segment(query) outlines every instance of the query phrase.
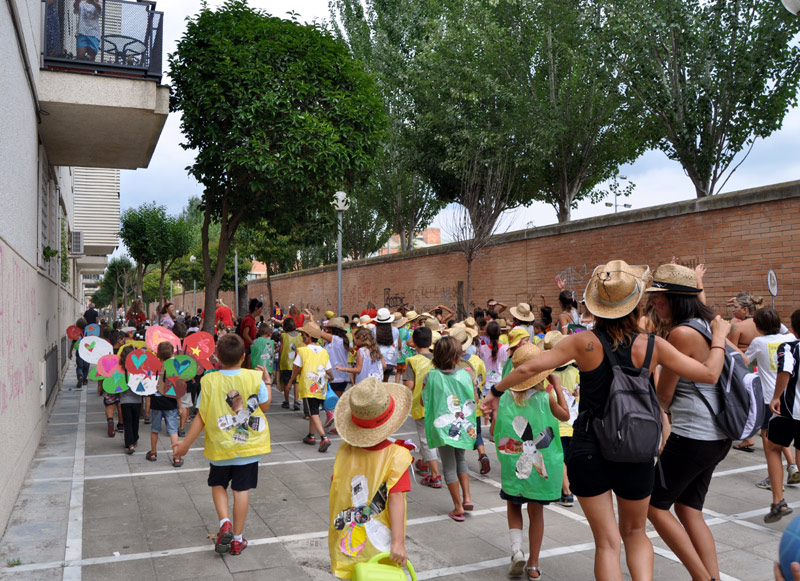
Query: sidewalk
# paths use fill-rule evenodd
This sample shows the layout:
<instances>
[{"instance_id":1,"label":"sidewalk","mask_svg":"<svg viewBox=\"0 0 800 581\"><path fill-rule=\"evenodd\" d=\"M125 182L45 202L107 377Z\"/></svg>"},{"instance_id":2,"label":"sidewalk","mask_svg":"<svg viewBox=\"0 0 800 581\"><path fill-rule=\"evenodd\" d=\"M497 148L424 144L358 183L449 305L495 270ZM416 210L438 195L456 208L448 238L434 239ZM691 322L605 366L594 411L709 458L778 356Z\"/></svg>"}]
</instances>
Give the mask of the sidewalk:
<instances>
[{"instance_id":1,"label":"sidewalk","mask_svg":"<svg viewBox=\"0 0 800 581\"><path fill-rule=\"evenodd\" d=\"M74 372L70 369L49 420L48 427L0 544L0 579L254 579L254 573L266 579L305 580L331 580L327 545L328 489L338 438L325 455L300 442L308 427L301 413L279 408L283 397L273 391L278 403L267 413L273 452L262 459L257 490L253 491L245 532L250 547L239 556L218 556L206 535L216 533L218 523L206 482L208 465L202 454L202 441L197 441L181 469L169 464L169 439L162 429L157 462L147 462L144 456L149 447L149 425L140 425L140 441L135 455L124 455L122 434L107 437L102 400L96 393L96 383L74 392ZM486 442L493 469L487 478L478 475L477 453L467 454L475 510L464 523L455 523L446 516L451 507L447 489L435 490L415 484L408 496L407 549L421 579L505 579L509 555L504 502L498 497L499 469L492 443ZM707 501L707 518L716 539L723 580L770 581L780 535L790 517L770 526L762 523L772 496L753 485L767 474L762 450L754 454L731 451L714 476ZM590 530L577 505L570 509L550 505L545 512L545 535L540 565L546 579L591 579L594 550ZM687 572L652 532L655 549L655 579L688 578ZM800 505L800 487L787 487L786 499L796 510ZM411 419L401 428L400 437L417 439Z\"/></svg>"}]
</instances>

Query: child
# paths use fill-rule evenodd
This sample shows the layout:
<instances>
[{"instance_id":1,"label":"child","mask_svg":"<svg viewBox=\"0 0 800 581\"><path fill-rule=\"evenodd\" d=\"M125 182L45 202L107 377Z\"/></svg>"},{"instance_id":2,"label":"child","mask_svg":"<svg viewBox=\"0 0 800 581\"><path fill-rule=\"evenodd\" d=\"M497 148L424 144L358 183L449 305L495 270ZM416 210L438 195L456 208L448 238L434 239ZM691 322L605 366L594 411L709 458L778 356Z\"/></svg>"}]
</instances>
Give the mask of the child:
<instances>
[{"instance_id":1,"label":"child","mask_svg":"<svg viewBox=\"0 0 800 581\"><path fill-rule=\"evenodd\" d=\"M172 444L175 457L182 457L205 428L204 455L211 461L208 480L220 527L215 540L215 552L239 555L248 545L243 533L249 502L249 490L257 487L259 456L270 452L270 437L265 413L270 404L271 377L264 366L256 370L241 369L245 356L244 342L240 336L230 333L219 338L215 352L222 367L220 371L204 375L201 381L201 393L198 402L198 414L192 424L185 440ZM233 494L233 524L230 519L227 488L230 483Z\"/></svg>"},{"instance_id":2,"label":"child","mask_svg":"<svg viewBox=\"0 0 800 581\"><path fill-rule=\"evenodd\" d=\"M331 443L325 434L319 414L320 408L327 395L328 381L333 378L333 374L328 353L320 346L315 341L321 337L319 326L315 322L310 321L299 329L303 344L297 351L293 364L293 369L289 384L298 379L298 390L300 398L303 399L309 416L309 434L301 440L307 445L316 445L315 432L320 435L319 452L323 453L328 449Z\"/></svg>"},{"instance_id":3,"label":"child","mask_svg":"<svg viewBox=\"0 0 800 581\"><path fill-rule=\"evenodd\" d=\"M357 350L356 355L356 362L354 367L338 366L334 369L338 371L345 371L355 375L354 383L358 383L369 377L383 378L385 364L379 348L373 334L369 328L365 327L360 327L355 334L354 339Z\"/></svg>"},{"instance_id":4,"label":"child","mask_svg":"<svg viewBox=\"0 0 800 581\"><path fill-rule=\"evenodd\" d=\"M273 330L271 325L265 324L261 324L258 328L256 334L256 338L251 345L251 361L254 367L261 366L265 367L270 375L273 374L274 366L275 343L271 338Z\"/></svg>"},{"instance_id":5,"label":"child","mask_svg":"<svg viewBox=\"0 0 800 581\"><path fill-rule=\"evenodd\" d=\"M79 389L88 383L88 377L90 366L90 364L81 358L78 352L78 347L79 341L75 341L73 345L76 357L76 376L77 382L76 389ZM80 330L82 334L88 324L85 318L81 317L76 320L76 325ZM69 354L70 360L72 356L72 349L70 349Z\"/></svg>"},{"instance_id":6,"label":"child","mask_svg":"<svg viewBox=\"0 0 800 581\"><path fill-rule=\"evenodd\" d=\"M335 419L342 441L336 455L329 498L329 529L328 542L333 575L337 578L350 580L355 563L366 561L381 552L390 551L390 557L397 565L404 566L407 556L404 542L406 523L406 494L411 488L408 469L412 461L409 449L389 437L402 426L411 409L411 392L402 385L381 382L376 378L368 378L344 392L335 409Z\"/></svg>"},{"instance_id":7,"label":"child","mask_svg":"<svg viewBox=\"0 0 800 581\"><path fill-rule=\"evenodd\" d=\"M322 339L328 343L324 347L328 353L332 367L347 367L350 348L350 342L346 330L346 324L343 318L331 317L326 322L321 334ZM339 398L342 395L350 380L350 376L346 371L334 370L332 380L329 386ZM333 409L328 409L326 413L326 420L323 428L328 429L334 421ZM336 427L330 429L330 433L336 433ZM310 319L313 323L313 315Z\"/></svg>"},{"instance_id":8,"label":"child","mask_svg":"<svg viewBox=\"0 0 800 581\"><path fill-rule=\"evenodd\" d=\"M793 512L783 497L782 477L783 467L781 457L782 449L791 445L794 440L796 452L799 444L798 439L800 432L800 415L797 411L798 397L798 379L800 379L800 340L784 342L777 349L777 376L774 393L769 406L774 415L769 421L765 451L770 481L774 483L771 488L773 500L769 512L764 518L765 523L772 523ZM791 330L796 337L800 337L800 309L793 311L791 318Z\"/></svg>"},{"instance_id":9,"label":"child","mask_svg":"<svg viewBox=\"0 0 800 581\"><path fill-rule=\"evenodd\" d=\"M474 449L477 434L476 429L477 398L472 380L466 370L456 368L462 352L461 346L455 338L447 336L440 339L433 349L433 364L435 368L429 371L426 384L422 391L422 401L425 408L425 418L426 434L430 447L439 449L445 481L454 505L448 516L456 522L465 522L464 512L474 510L469 488L469 476L465 458L465 451Z\"/></svg>"},{"instance_id":10,"label":"child","mask_svg":"<svg viewBox=\"0 0 800 581\"><path fill-rule=\"evenodd\" d=\"M429 328L423 326L415 329L411 337L411 343L416 350L416 354L406 359L406 369L404 377L404 385L412 391L411 415L414 420L420 444L422 459L417 461L416 466L417 471L423 476L421 483L432 488L442 488L442 480L439 470L439 456L437 450L429 447L425 429L425 409L421 402L421 397L428 373L434 367L432 362L433 356L430 349L432 341L432 333Z\"/></svg>"},{"instance_id":11,"label":"child","mask_svg":"<svg viewBox=\"0 0 800 581\"><path fill-rule=\"evenodd\" d=\"M543 506L560 498L564 462L556 419L565 420L569 418L569 411L561 389L545 386L549 371L544 371L509 389L500 400L496 420L493 428L501 467L501 498L507 501L507 516L512 553L509 577L520 577L525 569L529 579L541 579L542 575L538 565L544 529ZM518 349L513 358L514 368L543 352L531 343ZM527 504L529 519L529 557L526 563L522 549L522 504ZM549 395L551 391L555 391L555 400Z\"/></svg>"},{"instance_id":12,"label":"child","mask_svg":"<svg viewBox=\"0 0 800 581\"><path fill-rule=\"evenodd\" d=\"M508 357L502 369L502 378L509 374L513 368L512 359L514 353L520 346L530 342L530 334L524 329L517 328L510 331L508 338Z\"/></svg>"},{"instance_id":13,"label":"child","mask_svg":"<svg viewBox=\"0 0 800 581\"><path fill-rule=\"evenodd\" d=\"M283 320L283 332L280 339L280 357L279 361L280 379L281 386L284 393L284 401L280 407L286 409L290 409L289 398L289 391L292 384L290 380L292 376L292 365L296 355L297 348L303 345L302 339L296 329L294 318L288 317ZM298 399L297 387L295 384L295 393L294 410L297 411L301 409Z\"/></svg>"},{"instance_id":14,"label":"child","mask_svg":"<svg viewBox=\"0 0 800 581\"><path fill-rule=\"evenodd\" d=\"M133 454L139 438L139 421L142 402L142 397L138 395L131 389L127 389L119 395L120 404L123 422L124 436L124 447L127 454ZM129 355L135 348L131 346L125 346L120 353L120 358L123 368Z\"/></svg>"},{"instance_id":15,"label":"child","mask_svg":"<svg viewBox=\"0 0 800 581\"><path fill-rule=\"evenodd\" d=\"M120 403L120 395L105 393L102 387L102 381L98 381L97 388L98 396L103 396L103 400L105 407L105 414L107 422L107 432L109 437L114 437L115 433L114 422L114 415L116 409L117 420L116 432L123 432L124 428ZM109 329L104 336L112 346L113 350L116 352L123 346L123 338L120 332Z\"/></svg>"},{"instance_id":16,"label":"child","mask_svg":"<svg viewBox=\"0 0 800 581\"><path fill-rule=\"evenodd\" d=\"M160 393L165 380L163 370L159 377L159 390L150 397L151 429L151 450L146 453L146 460L153 462L157 461L157 452L158 436L161 430L162 417L166 424L168 434L173 445L178 442L178 403L177 399L165 396ZM174 348L171 343L164 341L159 344L157 350L157 356L163 364L174 356ZM183 463L182 455L174 455L169 459L174 467L181 467Z\"/></svg>"},{"instance_id":17,"label":"child","mask_svg":"<svg viewBox=\"0 0 800 581\"><path fill-rule=\"evenodd\" d=\"M187 389L183 396L177 400L178 404L178 415L179 419L178 436L181 437L185 437L185 426L189 416L190 410L193 406L192 401L192 395L187 385ZM182 341L184 340L187 334L187 328L184 322L176 322L172 329L173 333Z\"/></svg>"}]
</instances>

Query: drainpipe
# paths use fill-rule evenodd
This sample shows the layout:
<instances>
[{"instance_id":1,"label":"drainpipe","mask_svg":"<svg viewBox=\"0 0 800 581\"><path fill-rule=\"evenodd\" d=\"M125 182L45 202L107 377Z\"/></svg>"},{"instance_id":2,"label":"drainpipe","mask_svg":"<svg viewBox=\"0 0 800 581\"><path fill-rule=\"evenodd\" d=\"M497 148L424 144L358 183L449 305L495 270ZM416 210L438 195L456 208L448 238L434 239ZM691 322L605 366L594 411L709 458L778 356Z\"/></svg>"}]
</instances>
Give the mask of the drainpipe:
<instances>
[{"instance_id":1,"label":"drainpipe","mask_svg":"<svg viewBox=\"0 0 800 581\"><path fill-rule=\"evenodd\" d=\"M31 66L26 49L20 20L16 5L15 0L6 0L14 29L17 42L24 67L26 76L34 103L35 111L38 123L41 123L40 105L38 95L33 77Z\"/></svg>"}]
</instances>

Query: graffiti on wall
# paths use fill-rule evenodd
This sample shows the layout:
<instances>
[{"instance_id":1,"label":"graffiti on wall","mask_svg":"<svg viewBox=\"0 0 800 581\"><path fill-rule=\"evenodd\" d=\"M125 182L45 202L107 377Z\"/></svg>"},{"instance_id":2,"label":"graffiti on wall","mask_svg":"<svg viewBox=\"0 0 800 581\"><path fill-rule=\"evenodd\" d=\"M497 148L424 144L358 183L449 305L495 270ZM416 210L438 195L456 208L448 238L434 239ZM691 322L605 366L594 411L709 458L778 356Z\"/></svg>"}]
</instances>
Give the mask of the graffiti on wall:
<instances>
[{"instance_id":1,"label":"graffiti on wall","mask_svg":"<svg viewBox=\"0 0 800 581\"><path fill-rule=\"evenodd\" d=\"M587 283L587 279L591 274L592 270L584 263L582 266L573 268L572 266L568 267L564 270L558 273L556 277L560 277L564 282L565 288L573 291L577 294L581 294Z\"/></svg>"},{"instance_id":2,"label":"graffiti on wall","mask_svg":"<svg viewBox=\"0 0 800 581\"><path fill-rule=\"evenodd\" d=\"M34 362L40 359L34 352L30 329L37 319L36 289L30 267L16 256L4 245L0 244L0 416L7 411L10 403L19 398L34 383L35 375Z\"/></svg>"}]
</instances>

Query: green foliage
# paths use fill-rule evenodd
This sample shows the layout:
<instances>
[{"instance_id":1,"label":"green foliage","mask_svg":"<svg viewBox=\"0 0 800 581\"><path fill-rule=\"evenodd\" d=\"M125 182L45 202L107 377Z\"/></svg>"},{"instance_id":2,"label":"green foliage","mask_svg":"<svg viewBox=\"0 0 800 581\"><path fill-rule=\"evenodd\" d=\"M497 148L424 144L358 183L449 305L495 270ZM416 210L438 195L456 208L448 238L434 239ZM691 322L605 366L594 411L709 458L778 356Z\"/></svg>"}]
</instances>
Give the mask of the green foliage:
<instances>
[{"instance_id":1,"label":"green foliage","mask_svg":"<svg viewBox=\"0 0 800 581\"><path fill-rule=\"evenodd\" d=\"M144 303L151 303L159 300L159 294L161 286L160 273L156 270L152 270L143 277L142 295ZM172 283L169 275L166 275L164 281L168 285Z\"/></svg>"},{"instance_id":2,"label":"green foliage","mask_svg":"<svg viewBox=\"0 0 800 581\"><path fill-rule=\"evenodd\" d=\"M70 274L69 253L68 240L67 223L65 218L61 218L61 248L60 257L61 263L60 267L61 283L67 283L70 281Z\"/></svg>"},{"instance_id":3,"label":"green foliage","mask_svg":"<svg viewBox=\"0 0 800 581\"><path fill-rule=\"evenodd\" d=\"M127 297L133 293L135 284L136 274L134 265L128 256L113 257L107 265L103 277L103 287L108 289L112 296L122 297L122 302L126 302Z\"/></svg>"},{"instance_id":4,"label":"green foliage","mask_svg":"<svg viewBox=\"0 0 800 581\"><path fill-rule=\"evenodd\" d=\"M113 292L110 286L106 287L101 281L99 288L92 294L91 299L92 303L94 303L97 308L106 308L112 304L113 296Z\"/></svg>"},{"instance_id":5,"label":"green foliage","mask_svg":"<svg viewBox=\"0 0 800 581\"><path fill-rule=\"evenodd\" d=\"M343 213L342 228L342 256L356 259L364 258L376 252L387 243L392 233L391 227L381 209L386 207L385 191L378 187L370 188L356 188L355 192L349 196L350 208ZM327 242L326 248L333 248L333 258L332 262L336 263L336 236Z\"/></svg>"},{"instance_id":6,"label":"green foliage","mask_svg":"<svg viewBox=\"0 0 800 581\"><path fill-rule=\"evenodd\" d=\"M738 165L731 168L738 153L751 147L756 138L765 138L780 127L788 109L796 103L800 69L800 50L795 39L800 29L800 21L774 2L755 0L688 0L681 2L647 2L643 0L616 0L605 4L615 39L608 47L611 62L632 97L638 100L658 122L662 137L657 146L671 159L679 161L692 182L699 198L719 191Z\"/></svg>"}]
</instances>

